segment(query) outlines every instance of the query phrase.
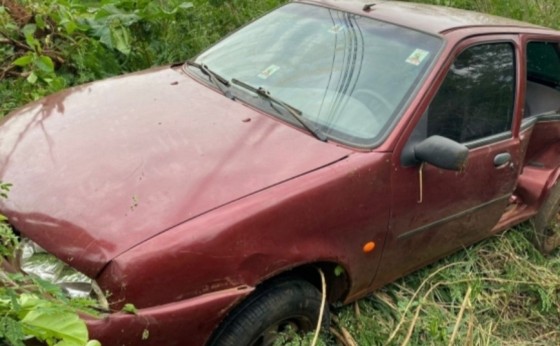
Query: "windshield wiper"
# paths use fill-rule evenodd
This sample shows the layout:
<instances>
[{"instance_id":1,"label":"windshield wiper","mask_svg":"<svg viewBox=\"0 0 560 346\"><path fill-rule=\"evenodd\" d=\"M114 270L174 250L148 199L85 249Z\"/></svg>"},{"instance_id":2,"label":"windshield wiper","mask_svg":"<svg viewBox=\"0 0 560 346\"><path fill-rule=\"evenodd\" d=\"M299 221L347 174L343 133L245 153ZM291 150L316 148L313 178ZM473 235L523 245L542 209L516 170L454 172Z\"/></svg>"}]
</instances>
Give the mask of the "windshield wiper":
<instances>
[{"instance_id":1,"label":"windshield wiper","mask_svg":"<svg viewBox=\"0 0 560 346\"><path fill-rule=\"evenodd\" d=\"M327 136L323 133L316 127L306 121L302 116L302 112L296 108L273 96L271 94L269 91L261 87L257 88L250 85L246 83L234 78L231 82L246 89L255 93L265 98L270 101L272 107L275 108L274 103L282 107L306 129L313 135L318 139L324 142L327 141Z\"/></svg>"},{"instance_id":2,"label":"windshield wiper","mask_svg":"<svg viewBox=\"0 0 560 346\"><path fill-rule=\"evenodd\" d=\"M223 94L229 98L233 98L230 91L223 88L224 86L229 88L231 84L227 79L223 77L211 70L208 66L204 64L200 64L192 61L187 61L186 64L188 66L192 66L198 68L202 73L206 75L209 79Z\"/></svg>"}]
</instances>

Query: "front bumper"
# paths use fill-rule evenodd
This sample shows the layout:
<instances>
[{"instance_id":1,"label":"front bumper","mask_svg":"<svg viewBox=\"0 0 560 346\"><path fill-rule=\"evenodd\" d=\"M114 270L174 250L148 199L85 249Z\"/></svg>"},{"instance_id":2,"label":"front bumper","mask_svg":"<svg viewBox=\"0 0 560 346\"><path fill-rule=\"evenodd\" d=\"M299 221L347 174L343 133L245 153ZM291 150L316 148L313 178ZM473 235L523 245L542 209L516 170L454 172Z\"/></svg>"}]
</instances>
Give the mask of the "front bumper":
<instances>
[{"instance_id":1,"label":"front bumper","mask_svg":"<svg viewBox=\"0 0 560 346\"><path fill-rule=\"evenodd\" d=\"M242 286L236 288L210 293L186 300L149 308L140 309L134 314L120 312L108 315L99 319L84 317L90 334L90 338L99 340L103 346L111 346L160 345L171 346L176 345L203 346L208 340L214 330L232 307L253 291L253 287Z\"/></svg>"}]
</instances>

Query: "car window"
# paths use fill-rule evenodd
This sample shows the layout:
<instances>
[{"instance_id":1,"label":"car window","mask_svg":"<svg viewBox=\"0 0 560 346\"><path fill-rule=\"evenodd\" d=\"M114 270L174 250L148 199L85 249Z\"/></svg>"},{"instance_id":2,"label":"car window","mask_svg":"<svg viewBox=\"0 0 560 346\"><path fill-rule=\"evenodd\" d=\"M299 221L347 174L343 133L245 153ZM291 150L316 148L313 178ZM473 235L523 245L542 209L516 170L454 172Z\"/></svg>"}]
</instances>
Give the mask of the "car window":
<instances>
[{"instance_id":1,"label":"car window","mask_svg":"<svg viewBox=\"0 0 560 346\"><path fill-rule=\"evenodd\" d=\"M553 113L560 113L560 44L551 42L528 42L526 55L527 59L526 94L525 98L524 117L527 118L535 116Z\"/></svg>"},{"instance_id":2,"label":"car window","mask_svg":"<svg viewBox=\"0 0 560 346\"><path fill-rule=\"evenodd\" d=\"M260 19L228 37L199 56L195 61L204 64L228 80L236 79L257 88L262 87L278 98L301 111L303 117L332 139L356 146L372 146L381 141L399 116L416 87L431 65L442 44L441 38L358 15L312 5L292 3L285 6ZM253 106L265 108L264 103L255 102ZM285 120L300 126L291 117ZM243 100L243 95L235 95Z\"/></svg>"},{"instance_id":3,"label":"car window","mask_svg":"<svg viewBox=\"0 0 560 346\"><path fill-rule=\"evenodd\" d=\"M462 143L470 142L486 137L509 131L511 127L513 115L515 91L515 56L513 44L507 43L489 43L471 47L463 51L456 59L449 70L443 83L425 115L427 119L427 136L440 135Z\"/></svg>"},{"instance_id":4,"label":"car window","mask_svg":"<svg viewBox=\"0 0 560 346\"><path fill-rule=\"evenodd\" d=\"M556 87L560 86L560 49L558 43L544 42L530 42L527 47L527 61L528 79L543 83L544 84L552 84L551 86Z\"/></svg>"}]
</instances>

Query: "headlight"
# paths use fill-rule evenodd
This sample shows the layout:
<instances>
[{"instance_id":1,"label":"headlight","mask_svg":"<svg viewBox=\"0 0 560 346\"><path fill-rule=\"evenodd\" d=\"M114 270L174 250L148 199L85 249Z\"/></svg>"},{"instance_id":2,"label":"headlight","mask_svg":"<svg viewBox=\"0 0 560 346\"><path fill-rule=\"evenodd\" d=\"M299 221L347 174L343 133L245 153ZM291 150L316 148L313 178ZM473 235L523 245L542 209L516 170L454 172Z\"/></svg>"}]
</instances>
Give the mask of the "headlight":
<instances>
[{"instance_id":1,"label":"headlight","mask_svg":"<svg viewBox=\"0 0 560 346\"><path fill-rule=\"evenodd\" d=\"M23 239L20 244L20 249L18 257L19 266L22 271L30 275L33 275L51 283L58 285L70 298L83 298L95 296L101 305L105 307L106 301L97 285L92 279L81 273L47 252L34 242L28 239Z\"/></svg>"}]
</instances>

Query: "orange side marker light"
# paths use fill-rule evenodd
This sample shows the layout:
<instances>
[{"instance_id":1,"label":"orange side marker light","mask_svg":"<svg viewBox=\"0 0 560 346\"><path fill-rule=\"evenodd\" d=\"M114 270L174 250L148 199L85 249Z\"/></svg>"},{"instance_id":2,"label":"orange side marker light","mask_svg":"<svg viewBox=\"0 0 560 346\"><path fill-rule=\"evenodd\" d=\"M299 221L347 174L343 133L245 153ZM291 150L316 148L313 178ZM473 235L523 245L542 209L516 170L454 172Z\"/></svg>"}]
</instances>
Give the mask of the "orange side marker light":
<instances>
[{"instance_id":1,"label":"orange side marker light","mask_svg":"<svg viewBox=\"0 0 560 346\"><path fill-rule=\"evenodd\" d=\"M376 246L375 242L371 241L366 243L365 243L363 247L363 251L364 253L368 253L372 252L375 248Z\"/></svg>"}]
</instances>

